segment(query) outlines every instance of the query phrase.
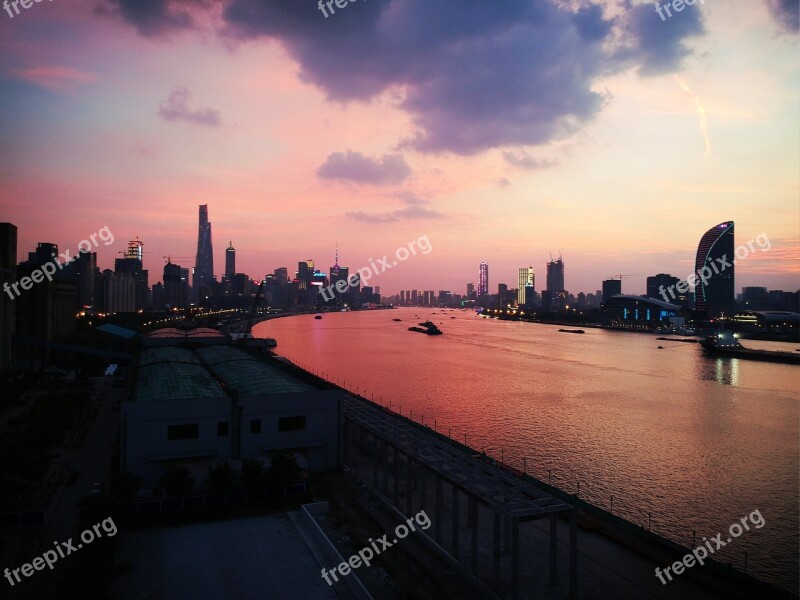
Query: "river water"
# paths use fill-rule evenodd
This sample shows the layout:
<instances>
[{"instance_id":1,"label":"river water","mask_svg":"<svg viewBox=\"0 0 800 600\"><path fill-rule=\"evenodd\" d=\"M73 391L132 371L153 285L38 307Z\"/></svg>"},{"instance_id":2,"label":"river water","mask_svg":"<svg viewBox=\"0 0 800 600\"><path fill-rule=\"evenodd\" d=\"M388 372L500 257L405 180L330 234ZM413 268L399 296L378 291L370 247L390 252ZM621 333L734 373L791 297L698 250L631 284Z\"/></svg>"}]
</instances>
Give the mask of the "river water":
<instances>
[{"instance_id":1,"label":"river water","mask_svg":"<svg viewBox=\"0 0 800 600\"><path fill-rule=\"evenodd\" d=\"M557 326L485 319L470 311L403 307L396 310L331 313L318 320L311 315L270 320L254 327L255 336L276 338L278 354L381 403L491 455L606 509L624 517L686 546L722 531L727 539L729 526L757 510L767 524L742 533L714 555L743 570L746 556L748 572L797 593L800 483L800 366L704 357L698 344L657 341L653 335L589 329L582 335L560 333ZM409 332L407 327L431 319L445 332L441 337Z\"/></svg>"}]
</instances>

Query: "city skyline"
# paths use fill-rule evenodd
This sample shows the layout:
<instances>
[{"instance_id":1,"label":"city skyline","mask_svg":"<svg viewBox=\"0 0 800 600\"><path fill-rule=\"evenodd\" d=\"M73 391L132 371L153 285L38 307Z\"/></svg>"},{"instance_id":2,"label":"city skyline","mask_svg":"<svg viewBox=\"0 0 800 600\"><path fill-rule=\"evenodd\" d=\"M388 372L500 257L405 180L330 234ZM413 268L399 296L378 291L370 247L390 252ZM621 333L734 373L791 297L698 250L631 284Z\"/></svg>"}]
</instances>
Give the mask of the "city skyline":
<instances>
[{"instance_id":1,"label":"city skyline","mask_svg":"<svg viewBox=\"0 0 800 600\"><path fill-rule=\"evenodd\" d=\"M637 280L644 280L644 292L637 289L631 289L630 281L626 282L626 289L621 293L637 295L646 295L649 288L648 280L655 276L656 272L642 275L612 275L602 278L596 287L579 288L571 288L567 283L564 273L565 263L561 254L555 260L550 252L549 259L545 261L545 273L550 272L551 285L546 284L537 292L546 291L552 286L561 287L572 294L585 293L589 294L599 292L606 282L621 277ZM421 290L444 290L458 294L467 290L469 285L477 285L479 297L481 274L485 267L488 286L488 261L480 261L478 277L474 281L465 276L461 282L460 286L450 287L443 286L436 282L432 285L421 285L415 280L408 285L400 286L395 289L390 289L390 295L397 295L402 291L408 291L414 288ZM208 256L203 252L205 262L210 262L211 275L215 281L222 281L226 276L227 271L232 267L235 272L236 252L232 245L232 241L229 238L229 245L223 250L225 261L225 270L218 274L213 271L213 253ZM208 218L208 205L200 205L200 225L197 240L198 248L205 247L207 241L212 246L210 222ZM127 241L127 252L119 251L118 254L124 254L129 258L134 256L143 263L143 249L144 243L137 234L136 239ZM271 266L266 268L264 274L256 273L243 273L252 281L257 283L278 270L285 270L291 274L290 266ZM758 279L756 274L753 280L746 283L734 282L734 293L738 294L748 287L764 287L770 289L780 289L776 287L771 287ZM508 289L520 289L514 287L514 282L522 279L522 267L518 267L516 277L496 281L495 286L504 286ZM705 238L724 225L730 225L730 230L725 232L730 236L729 245L733 248L733 222L727 222L714 226L706 232L699 242L703 244ZM334 277L334 271L339 269L339 253L338 244L336 244L334 264L330 269L330 277L329 281L334 283L339 277ZM700 268L698 266L700 258L699 250L696 245L694 263L698 273ZM172 261L172 264L178 265L186 269L192 268L183 266L190 257L183 257L183 260ZM294 262L309 264L313 270L314 258ZM758 257L758 253L752 252L742 257L742 260L751 257ZM492 291L491 287L487 287L486 295L496 295L497 291ZM768 238L769 248L760 247L763 252L771 251L772 245ZM51 244L60 247L57 243L39 241L36 245ZM163 256L163 264L167 265L167 258L178 255L168 255ZM345 273L342 278L346 279L349 266L342 266ZM536 268L530 265L531 277L535 276ZM26 254L23 248L19 248L18 254ZM102 261L98 260L97 264L102 272ZM358 267L352 269L353 273L357 273ZM157 274L153 284L160 279ZM785 291L794 291L793 287ZM115 264L121 259L115 259ZM752 246L753 240L748 243ZM24 258L17 261L22 262ZM721 260L718 255L717 260ZM730 275L732 277L733 268Z\"/></svg>"},{"instance_id":2,"label":"city skyline","mask_svg":"<svg viewBox=\"0 0 800 600\"><path fill-rule=\"evenodd\" d=\"M737 289L751 284L784 289L800 288L797 188L798 172L795 29L770 2L728 4L724 11L700 5L662 22L649 4L635 5L626 11L609 3L583 16L598 39L616 32L631 44L625 63L583 39L580 57L598 53L600 64L585 64L586 80L547 82L574 105L574 114L537 114L518 131L504 121L495 133L489 126L491 114L467 127L448 99L465 95L445 73L469 66L433 64L427 79L395 73L377 40L371 65L344 61L329 76L301 47L318 43L290 22L246 28L233 13L164 3L161 9L119 10L119 1L98 12L93 2L45 3L17 18L0 20L0 83L8 101L0 120L4 160L0 166L2 218L20 227L20 249L46 240L67 248L105 224L119 235L114 251L138 234L148 244L144 260L153 271L152 257L193 254L196 205L209 203L220 240L235 238L240 271L258 276L310 254L325 262L337 239L352 269L425 233L436 250L380 276L385 290L418 286L460 289L482 259L492 265L492 281L513 284L520 264L531 264L542 274L551 249L561 248L569 265L566 288L592 290L615 273L636 274L624 286L643 294L647 275L691 271L697 237L720 218L733 219L743 240L765 232L774 244L769 253L753 255L737 267ZM528 114L542 92L512 85L516 79L537 82L543 74L524 54L539 49L535 35L518 48L463 31L485 57L508 57L505 79L475 80L510 103L510 114ZM350 26L383 38L375 16L386 8L365 6L328 20L308 13L309 33L338 40ZM542 18L559 41L574 41L575 32L562 10L549 6L543 15L516 14L523 26L537 32ZM416 5L403 9L408 23L392 20L392 34L409 37L421 18L444 25L455 17L450 8L431 14ZM348 93L349 74L367 66L371 77ZM508 8L491 14L499 28L507 28ZM416 51L410 48L397 59L413 65ZM98 256L101 269L113 266L113 254ZM86 52L85 42L102 44L104 53ZM487 110L475 97L463 108ZM666 34L656 42L648 26ZM448 43L443 32L430 43ZM549 123L569 122L556 132ZM577 59L568 52L556 61Z\"/></svg>"},{"instance_id":3,"label":"city skyline","mask_svg":"<svg viewBox=\"0 0 800 600\"><path fill-rule=\"evenodd\" d=\"M799 0L472 0L0 0L0 457L4 457L0 487L0 567L9 600L64 597L240 598L273 588L288 600L354 596L389 600L490 597L514 600L601 598L783 598L800 592L800 512L800 13Z\"/></svg>"}]
</instances>

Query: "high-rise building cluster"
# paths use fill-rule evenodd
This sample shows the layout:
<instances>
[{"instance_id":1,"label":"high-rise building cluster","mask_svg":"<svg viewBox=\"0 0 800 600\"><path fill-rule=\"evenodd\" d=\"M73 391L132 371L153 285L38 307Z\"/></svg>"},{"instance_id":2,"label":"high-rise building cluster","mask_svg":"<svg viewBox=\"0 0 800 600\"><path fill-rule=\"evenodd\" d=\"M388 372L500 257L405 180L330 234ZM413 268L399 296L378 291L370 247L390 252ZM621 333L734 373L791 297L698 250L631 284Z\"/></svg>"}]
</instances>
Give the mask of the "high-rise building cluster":
<instances>
[{"instance_id":1,"label":"high-rise building cluster","mask_svg":"<svg viewBox=\"0 0 800 600\"><path fill-rule=\"evenodd\" d=\"M748 310L797 310L800 292L768 291L764 288L754 287L745 288L738 297L734 297L735 268L733 262L734 250L734 222L726 221L714 226L704 233L698 245L695 262L695 273L684 281L670 274L660 273L646 278L646 296L629 296L629 302L640 302L639 298L647 298L664 302L663 312L682 310L702 319L733 315L738 307ZM568 311L572 309L599 308L602 304L623 296L623 278L631 275L613 276L602 281L602 289L592 293L579 292L576 296L565 289L565 263L560 253L557 259L552 257L546 263L546 282L544 291L536 292L534 266L523 266L518 269L517 288L509 289L505 283L499 283L497 294L490 294L488 286L488 263L484 261L479 264L478 285L477 292L473 283L468 283L466 295L439 305L480 306L491 308L515 307L548 313ZM400 305L425 305L411 290L389 299ZM615 302L622 307L627 318L626 300ZM637 308L633 308L633 315L638 314Z\"/></svg>"},{"instance_id":2,"label":"high-rise building cluster","mask_svg":"<svg viewBox=\"0 0 800 600\"><path fill-rule=\"evenodd\" d=\"M341 265L337 243L334 262L327 273L316 268L313 259L300 260L294 273L284 266L278 267L258 281L236 270L236 251L230 238L225 253L225 271L219 282L214 273L212 231L207 203L199 206L197 251L194 257L166 256L160 281L149 287L149 271L144 268L145 243L136 236L114 261L114 269L99 270L96 253L88 249L61 263L57 244L41 242L17 265L17 228L11 223L0 223L0 321L0 369L14 363L11 335L31 343L15 355L17 359L43 351L38 347L70 336L76 332L76 314L85 316L181 309L194 305L210 308L251 308L258 298L273 308L355 308L375 305L516 308L546 313L601 309L603 314L615 322L652 323L686 314L700 320L732 315L737 308L752 311L799 311L800 292L787 292L752 286L744 288L738 298L734 298L734 222L725 220L702 234L695 258L695 273L683 280L665 272L648 277L646 296L623 295L623 274L602 281L602 290L574 295L565 289L565 264L562 256L545 262L546 288L538 293L533 265L518 267L516 288L498 282L496 294L490 291L488 261L478 264L477 285L468 282L463 294L447 290L404 289L397 294L382 298L379 286L365 286L348 266ZM24 289L19 282L41 279L42 267L50 263L59 265L52 276ZM194 267L182 266L181 261L194 259Z\"/></svg>"}]
</instances>

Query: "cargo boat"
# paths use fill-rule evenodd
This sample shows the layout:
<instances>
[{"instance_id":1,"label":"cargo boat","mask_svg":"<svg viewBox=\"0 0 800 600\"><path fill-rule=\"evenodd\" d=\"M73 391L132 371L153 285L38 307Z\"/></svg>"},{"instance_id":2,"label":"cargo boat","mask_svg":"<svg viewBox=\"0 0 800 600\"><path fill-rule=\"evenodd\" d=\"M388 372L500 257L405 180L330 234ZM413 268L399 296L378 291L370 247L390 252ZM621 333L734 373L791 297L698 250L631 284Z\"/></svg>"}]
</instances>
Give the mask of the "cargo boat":
<instances>
[{"instance_id":1,"label":"cargo boat","mask_svg":"<svg viewBox=\"0 0 800 600\"><path fill-rule=\"evenodd\" d=\"M726 331L708 337L700 343L705 353L712 356L785 363L800 365L800 352L775 351L746 348L740 344L736 335Z\"/></svg>"},{"instance_id":2,"label":"cargo boat","mask_svg":"<svg viewBox=\"0 0 800 600\"><path fill-rule=\"evenodd\" d=\"M420 327L414 326L408 328L409 331L424 333L430 335L442 335L442 331L431 321L428 321L419 323Z\"/></svg>"}]
</instances>

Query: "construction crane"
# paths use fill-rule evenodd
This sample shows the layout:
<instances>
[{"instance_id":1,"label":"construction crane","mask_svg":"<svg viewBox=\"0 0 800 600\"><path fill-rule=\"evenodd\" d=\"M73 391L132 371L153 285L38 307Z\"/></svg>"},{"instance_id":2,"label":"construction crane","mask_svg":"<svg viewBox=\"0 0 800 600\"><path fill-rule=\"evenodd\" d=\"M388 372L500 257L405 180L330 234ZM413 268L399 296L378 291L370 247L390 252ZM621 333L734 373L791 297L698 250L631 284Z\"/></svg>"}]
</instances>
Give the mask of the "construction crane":
<instances>
[{"instance_id":1,"label":"construction crane","mask_svg":"<svg viewBox=\"0 0 800 600\"><path fill-rule=\"evenodd\" d=\"M167 259L167 262L171 262L171 258L184 259L188 259L193 260L197 257L191 256L179 256L167 255L162 257L162 258Z\"/></svg>"},{"instance_id":2,"label":"construction crane","mask_svg":"<svg viewBox=\"0 0 800 600\"><path fill-rule=\"evenodd\" d=\"M623 277L633 277L638 275L632 274L620 274L618 275L612 275L610 279L613 280L616 278L619 278L620 280L621 281Z\"/></svg>"},{"instance_id":3,"label":"construction crane","mask_svg":"<svg viewBox=\"0 0 800 600\"><path fill-rule=\"evenodd\" d=\"M264 287L265 280L262 280L259 285L254 298L252 307L244 337L248 337L252 338L252 325L254 318L256 315L259 299L262 294Z\"/></svg>"}]
</instances>

